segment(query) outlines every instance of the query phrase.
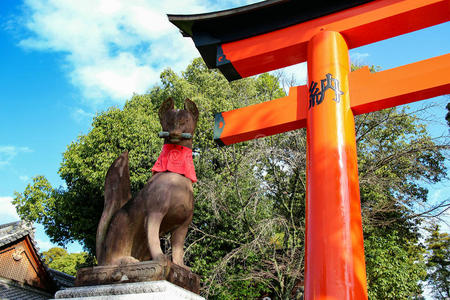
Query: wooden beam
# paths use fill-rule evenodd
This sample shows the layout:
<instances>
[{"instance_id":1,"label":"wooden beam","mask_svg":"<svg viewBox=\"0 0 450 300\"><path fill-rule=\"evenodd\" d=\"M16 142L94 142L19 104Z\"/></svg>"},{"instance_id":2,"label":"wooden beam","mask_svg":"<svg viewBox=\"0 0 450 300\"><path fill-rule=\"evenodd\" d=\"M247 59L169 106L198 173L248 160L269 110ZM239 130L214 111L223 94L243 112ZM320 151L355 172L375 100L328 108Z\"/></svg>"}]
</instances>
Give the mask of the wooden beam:
<instances>
[{"instance_id":1,"label":"wooden beam","mask_svg":"<svg viewBox=\"0 0 450 300\"><path fill-rule=\"evenodd\" d=\"M436 57L392 69L374 73L370 73L368 68L363 68L349 74L349 81L351 108L355 115L366 113L430 98L450 93L450 54ZM290 87L289 96L230 111L217 114L215 119L214 140L221 145L228 145L280 133L305 127L308 98L308 90L307 86Z\"/></svg>"},{"instance_id":2,"label":"wooden beam","mask_svg":"<svg viewBox=\"0 0 450 300\"><path fill-rule=\"evenodd\" d=\"M349 81L352 112L356 115L371 112L434 97L450 93L450 54L447 54L400 67L374 73L370 73L369 69L365 67L349 74Z\"/></svg>"},{"instance_id":3,"label":"wooden beam","mask_svg":"<svg viewBox=\"0 0 450 300\"><path fill-rule=\"evenodd\" d=\"M244 39L223 44L218 46L217 57L217 66L224 68L227 63L243 78L306 61L306 50L309 40L319 32L324 30L340 32L345 39L350 49L393 37L442 23L450 20L450 0L377 0L352 8L278 30Z\"/></svg>"},{"instance_id":4,"label":"wooden beam","mask_svg":"<svg viewBox=\"0 0 450 300\"><path fill-rule=\"evenodd\" d=\"M280 133L304 127L306 126L306 101L308 94L306 86L290 87L288 96L254 105L249 106L234 110L217 114L215 118L214 140L220 145L228 145L244 141L255 139Z\"/></svg>"}]
</instances>

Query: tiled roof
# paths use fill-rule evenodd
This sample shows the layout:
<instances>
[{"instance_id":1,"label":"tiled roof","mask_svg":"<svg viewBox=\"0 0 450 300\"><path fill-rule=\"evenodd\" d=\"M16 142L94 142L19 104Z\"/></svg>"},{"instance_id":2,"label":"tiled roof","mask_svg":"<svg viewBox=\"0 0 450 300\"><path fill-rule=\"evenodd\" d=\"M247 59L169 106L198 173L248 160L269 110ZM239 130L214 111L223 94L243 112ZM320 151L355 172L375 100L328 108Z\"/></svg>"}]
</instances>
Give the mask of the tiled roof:
<instances>
[{"instance_id":1,"label":"tiled roof","mask_svg":"<svg viewBox=\"0 0 450 300\"><path fill-rule=\"evenodd\" d=\"M0 247L1 247L12 242L14 242L23 237L29 235L34 244L33 246L38 250L37 246L35 245L34 238L34 230L31 223L23 221L19 221L10 223L0 225Z\"/></svg>"},{"instance_id":2,"label":"tiled roof","mask_svg":"<svg viewBox=\"0 0 450 300\"><path fill-rule=\"evenodd\" d=\"M14 242L28 235L29 235L33 247L41 263L47 272L58 288L58 289L68 287L74 286L75 277L49 268L45 263L34 238L34 229L32 223L24 221L18 221L9 223L0 225L0 248L6 245Z\"/></svg>"},{"instance_id":3,"label":"tiled roof","mask_svg":"<svg viewBox=\"0 0 450 300\"><path fill-rule=\"evenodd\" d=\"M74 285L75 277L65 273L49 268L48 269L51 277L56 281L59 288L73 287Z\"/></svg>"},{"instance_id":4,"label":"tiled roof","mask_svg":"<svg viewBox=\"0 0 450 300\"><path fill-rule=\"evenodd\" d=\"M37 289L18 284L10 280L0 279L0 299L11 300L42 300L52 298L52 295L41 291Z\"/></svg>"}]
</instances>

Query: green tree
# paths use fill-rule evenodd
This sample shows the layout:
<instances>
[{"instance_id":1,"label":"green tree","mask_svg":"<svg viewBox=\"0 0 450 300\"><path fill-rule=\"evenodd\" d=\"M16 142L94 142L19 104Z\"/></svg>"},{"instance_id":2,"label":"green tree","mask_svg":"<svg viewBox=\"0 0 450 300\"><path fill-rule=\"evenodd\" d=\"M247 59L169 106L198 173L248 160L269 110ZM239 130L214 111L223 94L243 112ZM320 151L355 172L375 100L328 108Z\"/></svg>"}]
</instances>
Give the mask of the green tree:
<instances>
[{"instance_id":1,"label":"green tree","mask_svg":"<svg viewBox=\"0 0 450 300\"><path fill-rule=\"evenodd\" d=\"M55 270L63 272L70 275L75 276L78 269L84 266L89 259L89 255L85 252L77 253L68 253L65 249L58 247L53 247L47 251L43 252L43 257L46 264L51 268Z\"/></svg>"},{"instance_id":2,"label":"green tree","mask_svg":"<svg viewBox=\"0 0 450 300\"><path fill-rule=\"evenodd\" d=\"M304 219L305 207L306 133L304 129L221 148L214 145L212 127L215 113L249 105L285 96L279 79L269 74L228 83L216 70L208 70L201 59L195 59L180 76L169 69L161 73L161 84L144 95L134 95L121 109L113 108L99 114L94 118L91 131L70 145L64 155L59 173L66 183L67 188L53 189L44 177L38 177L21 193L16 194L15 203L21 216L44 224L47 234L62 245L73 240L81 241L90 252L94 251L96 227L103 208L103 187L106 171L117 156L125 150L129 150L132 193L136 194L151 175L150 170L160 151L163 141L156 136L160 128L156 112L161 102L170 96L179 108L186 97L195 101L200 111L200 118L194 138L194 162L199 181L194 187L196 203L193 222L186 241L186 260L193 270L202 276L203 285L202 294L211 299L252 299L267 295L280 299L290 299L301 296L299 285L303 280ZM418 244L420 219L414 208L417 203L424 204L427 198L427 191L416 182L421 180L438 181L445 175L443 152L448 146L430 138L419 120L398 109L391 109L356 117L356 124L363 218L368 264L369 291L374 299L383 299L387 290L402 287L402 296L419 294L423 265L419 263L422 250ZM389 275L397 270L400 277L394 281L382 280L377 274L380 260L370 260L377 253L391 259L399 259L399 263L388 268L384 274ZM398 256L384 249L383 242L399 248Z\"/></svg>"},{"instance_id":3,"label":"green tree","mask_svg":"<svg viewBox=\"0 0 450 300\"><path fill-rule=\"evenodd\" d=\"M426 266L423 260L425 249L419 240L422 218L428 215L416 212L417 207L426 206L428 190L422 186L420 182L436 183L445 178L446 173L444 151L449 149L448 141L431 138L423 124L414 112L407 113L407 108L393 108L357 116L355 120L358 154L358 164L360 184L361 200L369 292L369 299L399 299L421 295L421 281L425 280ZM441 207L438 205L427 210L431 212ZM372 66L371 71L376 71Z\"/></svg>"},{"instance_id":4,"label":"green tree","mask_svg":"<svg viewBox=\"0 0 450 300\"><path fill-rule=\"evenodd\" d=\"M396 231L385 235L372 235L365 240L365 252L369 291L369 299L408 299L421 294L422 292L419 282L425 278L426 274L425 263L423 257L423 249L417 245L413 244L407 239L400 237Z\"/></svg>"},{"instance_id":5,"label":"green tree","mask_svg":"<svg viewBox=\"0 0 450 300\"><path fill-rule=\"evenodd\" d=\"M265 288L259 291L280 299L292 299L293 290L303 275L304 206L300 175L301 165L296 166L297 175L289 179L276 161L289 151L281 152L279 147L286 147L290 144L293 149L296 142L301 143L304 139L304 131L300 131L300 135L296 132L287 133L284 137L280 135L218 150L223 153L217 163L221 166L214 177L204 178L198 185L198 202L195 209L204 215L195 220L189 238L190 256L194 265L201 265L206 273L205 284L208 288L205 292L210 298L227 299L253 298L248 295L249 289ZM301 161L306 154L298 149L289 154L291 160Z\"/></svg>"},{"instance_id":6,"label":"green tree","mask_svg":"<svg viewBox=\"0 0 450 300\"><path fill-rule=\"evenodd\" d=\"M54 191L51 185L44 176L37 176L32 179L32 183L26 187L23 193L15 193L15 198L13 202L17 209L18 214L20 215L22 219L30 221L35 221L42 224L47 224L54 208L55 199L54 196Z\"/></svg>"},{"instance_id":7,"label":"green tree","mask_svg":"<svg viewBox=\"0 0 450 300\"><path fill-rule=\"evenodd\" d=\"M434 296L438 299L448 299L450 296L450 235L447 233L438 231L440 226L436 225L429 229L430 234L426 241L427 247L429 254L427 261L428 271L427 279L432 287Z\"/></svg>"},{"instance_id":8,"label":"green tree","mask_svg":"<svg viewBox=\"0 0 450 300\"><path fill-rule=\"evenodd\" d=\"M67 256L68 254L67 250L63 248L59 247L54 247L46 251L45 250L42 254L44 259L44 261L47 265L60 258L60 257Z\"/></svg>"}]
</instances>

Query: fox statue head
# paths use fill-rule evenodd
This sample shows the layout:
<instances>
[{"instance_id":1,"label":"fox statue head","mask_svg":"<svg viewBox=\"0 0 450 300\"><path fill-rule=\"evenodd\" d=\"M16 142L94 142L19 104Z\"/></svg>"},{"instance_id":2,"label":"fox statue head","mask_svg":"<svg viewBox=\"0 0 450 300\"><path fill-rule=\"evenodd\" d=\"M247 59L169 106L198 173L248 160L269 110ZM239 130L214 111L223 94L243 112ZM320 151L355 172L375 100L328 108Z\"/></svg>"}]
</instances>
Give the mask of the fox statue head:
<instances>
[{"instance_id":1,"label":"fox statue head","mask_svg":"<svg viewBox=\"0 0 450 300\"><path fill-rule=\"evenodd\" d=\"M161 105L159 111L159 117L162 128L162 130L159 134L160 137L165 139L163 144L174 144L184 146L192 149L192 140L199 116L199 112L196 105L193 101L186 99L184 103L184 109L180 110L178 109L174 109L174 100L171 98L167 98Z\"/></svg>"}]
</instances>

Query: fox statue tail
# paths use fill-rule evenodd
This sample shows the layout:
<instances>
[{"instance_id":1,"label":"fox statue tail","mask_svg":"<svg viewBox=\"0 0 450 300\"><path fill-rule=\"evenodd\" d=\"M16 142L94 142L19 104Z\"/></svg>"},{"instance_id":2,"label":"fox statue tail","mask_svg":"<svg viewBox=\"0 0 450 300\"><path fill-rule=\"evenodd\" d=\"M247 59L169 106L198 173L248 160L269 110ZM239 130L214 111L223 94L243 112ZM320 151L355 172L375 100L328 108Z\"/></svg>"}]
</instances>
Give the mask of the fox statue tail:
<instances>
[{"instance_id":1,"label":"fox statue tail","mask_svg":"<svg viewBox=\"0 0 450 300\"><path fill-rule=\"evenodd\" d=\"M110 167L106 175L105 181L104 202L104 209L98 226L96 240L96 253L98 265L103 265L106 259L105 254L105 241L109 226L112 218L118 210L124 206L131 198L129 169L128 164L128 151L125 151L116 159Z\"/></svg>"}]
</instances>

